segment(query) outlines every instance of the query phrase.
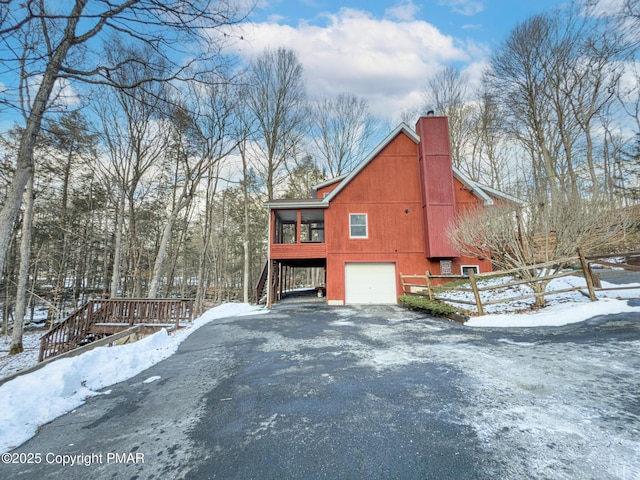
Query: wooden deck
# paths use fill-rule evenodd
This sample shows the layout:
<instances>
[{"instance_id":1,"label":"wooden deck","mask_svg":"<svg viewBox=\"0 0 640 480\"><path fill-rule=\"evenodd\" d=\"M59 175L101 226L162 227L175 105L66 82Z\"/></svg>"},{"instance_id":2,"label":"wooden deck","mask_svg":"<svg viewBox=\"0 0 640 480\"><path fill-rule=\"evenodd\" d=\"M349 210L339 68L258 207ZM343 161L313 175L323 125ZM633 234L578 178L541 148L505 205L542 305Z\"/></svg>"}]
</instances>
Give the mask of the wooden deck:
<instances>
[{"instance_id":1,"label":"wooden deck","mask_svg":"<svg viewBox=\"0 0 640 480\"><path fill-rule=\"evenodd\" d=\"M140 325L148 329L165 327L178 328L182 323L191 321L193 316L193 299L108 299L106 300L90 300L66 319L52 327L41 339L39 361L52 357L90 343L96 339L118 332L135 325Z\"/></svg>"}]
</instances>

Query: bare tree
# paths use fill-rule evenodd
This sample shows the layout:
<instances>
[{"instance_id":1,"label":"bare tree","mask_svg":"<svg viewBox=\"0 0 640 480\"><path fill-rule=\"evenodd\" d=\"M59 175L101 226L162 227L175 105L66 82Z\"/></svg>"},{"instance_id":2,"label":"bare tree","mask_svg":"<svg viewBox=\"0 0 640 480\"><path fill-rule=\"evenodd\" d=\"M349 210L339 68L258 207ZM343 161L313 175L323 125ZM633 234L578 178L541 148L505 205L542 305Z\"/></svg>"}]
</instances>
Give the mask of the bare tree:
<instances>
[{"instance_id":1,"label":"bare tree","mask_svg":"<svg viewBox=\"0 0 640 480\"><path fill-rule=\"evenodd\" d=\"M341 94L334 98L325 98L313 103L311 107L312 129L312 137L318 151L326 166L331 177L336 177L349 172L371 149L370 140L375 132L376 124L366 101L351 94Z\"/></svg>"},{"instance_id":2,"label":"bare tree","mask_svg":"<svg viewBox=\"0 0 640 480\"><path fill-rule=\"evenodd\" d=\"M631 26L637 26L640 22L640 4L635 0L624 0L623 10L623 14L624 18L629 18L632 22ZM637 29L635 33L637 34Z\"/></svg>"},{"instance_id":3,"label":"bare tree","mask_svg":"<svg viewBox=\"0 0 640 480\"><path fill-rule=\"evenodd\" d=\"M491 90L501 95L509 117L511 132L530 154L537 181L542 183L540 190L550 189L554 198L559 197L560 185L557 168L556 152L558 148L557 128L553 128L553 109L545 95L548 79L546 65L550 63L548 56L554 51L548 44L553 19L547 14L540 14L525 21L514 28L509 36L493 55L487 77Z\"/></svg>"},{"instance_id":4,"label":"bare tree","mask_svg":"<svg viewBox=\"0 0 640 480\"><path fill-rule=\"evenodd\" d=\"M231 135L233 107L234 109L232 87L227 79L211 75L205 87L192 88L189 97L194 104L192 109L197 112L194 116L189 114L189 107L176 108L170 118L170 123L167 127L173 134L172 146L169 150L170 155L175 156L176 167L173 182L177 192L174 196L168 217L165 223L154 264L148 297L153 298L157 297L162 269L172 231L180 213L192 202L203 178L213 173L215 166L237 148L237 141Z\"/></svg>"},{"instance_id":5,"label":"bare tree","mask_svg":"<svg viewBox=\"0 0 640 480\"><path fill-rule=\"evenodd\" d=\"M428 81L423 93L424 103L422 114L433 111L438 115L443 115L448 117L451 145L452 163L474 177L474 173L468 166L466 161L467 147L470 141L472 126L473 105L469 98L468 86L469 82L468 76L451 66L447 66Z\"/></svg>"},{"instance_id":6,"label":"bare tree","mask_svg":"<svg viewBox=\"0 0 640 480\"><path fill-rule=\"evenodd\" d=\"M254 143L257 149L253 159L253 165L264 180L268 200L274 198L276 187L282 182L286 175L285 163L291 159L292 154L302 140L306 122L306 95L302 75L302 66L293 50L281 47L275 50L269 49L263 51L252 64L248 88L246 94L247 107L256 121Z\"/></svg>"},{"instance_id":7,"label":"bare tree","mask_svg":"<svg viewBox=\"0 0 640 480\"><path fill-rule=\"evenodd\" d=\"M489 257L496 270L519 269L520 274L535 293L543 294L550 280L540 278L556 272L566 267L568 258L575 256L578 246L588 253L605 249L612 251L616 244L623 241L632 224L627 210L596 202L559 201L555 203L548 203L543 199L527 208L517 208L512 205L504 205L487 208L470 209L460 214L456 224L449 232L449 238L460 254L476 257ZM544 269L526 268L532 265L544 262L552 262L551 266ZM544 306L544 296L537 296L536 307Z\"/></svg>"},{"instance_id":8,"label":"bare tree","mask_svg":"<svg viewBox=\"0 0 640 480\"><path fill-rule=\"evenodd\" d=\"M60 188L61 194L56 206L57 219L52 236L56 244L53 253L56 271L53 289L53 304L57 305L67 284L72 246L72 224L75 220L70 217L70 206L73 182L76 176L83 171L82 165L90 162L96 155L96 134L90 132L87 119L78 111L54 117L50 117L45 120L42 134L37 151L42 160L40 169L51 177L49 183Z\"/></svg>"},{"instance_id":9,"label":"bare tree","mask_svg":"<svg viewBox=\"0 0 640 480\"><path fill-rule=\"evenodd\" d=\"M242 177L241 184L243 199L243 231L242 235L243 255L243 300L246 304L250 302L251 258L250 213L250 188L249 165L247 155L247 141L250 135L251 125L245 122L245 118L240 114L238 117L238 137L239 141L238 148L242 167Z\"/></svg>"},{"instance_id":10,"label":"bare tree","mask_svg":"<svg viewBox=\"0 0 640 480\"><path fill-rule=\"evenodd\" d=\"M602 141L598 136L601 114L606 112L614 99L614 94L621 75L621 67L633 51L628 40L607 17L593 14L583 2L574 2L558 8L551 12L537 15L516 26L492 57L486 79L490 89L502 98L510 133L529 154L538 192L548 191L553 199L568 196L598 195L604 185L601 158Z\"/></svg>"},{"instance_id":11,"label":"bare tree","mask_svg":"<svg viewBox=\"0 0 640 480\"><path fill-rule=\"evenodd\" d=\"M98 39L106 35L127 37L130 41L148 45L171 66L161 80L180 79L189 68L217 51L208 47L216 44L214 32L237 22L243 17L233 3L223 1L214 3L208 0L196 0L188 2L173 0L160 2L153 0L79 0L63 5L58 2L42 0L10 0L0 5L0 67L3 72L19 76L11 89L3 90L0 105L21 111L24 118L24 128L18 149L17 166L5 201L0 212L0 271L2 271L13 225L19 212L25 187L34 170L33 153L44 116L50 107L55 88L78 81L100 83L122 87L134 87L138 84L117 84L114 73L128 64L138 60L126 58L115 64L108 64L95 48ZM201 51L190 51L189 61L183 62L183 44L188 44L199 47ZM161 78L155 77L138 80L143 83Z\"/></svg>"},{"instance_id":12,"label":"bare tree","mask_svg":"<svg viewBox=\"0 0 640 480\"><path fill-rule=\"evenodd\" d=\"M138 84L137 88L121 89L106 89L98 111L102 126L102 138L107 147L108 163L103 166L104 178L114 191L116 219L112 274L110 290L112 296L118 296L122 274L121 267L123 257L125 220L128 215L129 239L131 243L131 262L133 266L133 296L141 297L140 274L141 258L135 210L136 204L141 202L143 180L153 174L153 168L163 157L169 141L169 130L162 128L162 124L167 95L163 83L140 83L139 79L148 78L149 73L148 68L156 69L159 62L150 68L146 63L140 62L128 64L117 72L121 82L131 84ZM116 57L123 55L129 58L136 56L140 59L153 56L146 48L143 52L127 51L126 46L121 46L110 51Z\"/></svg>"},{"instance_id":13,"label":"bare tree","mask_svg":"<svg viewBox=\"0 0 640 480\"><path fill-rule=\"evenodd\" d=\"M478 97L471 121L472 127L469 143L469 157L466 163L466 172L474 179L499 190L513 189L509 183L520 181L521 169L513 168L516 158L511 140L506 131L502 107L496 94L485 89L479 92ZM518 195L522 192L509 192Z\"/></svg>"}]
</instances>

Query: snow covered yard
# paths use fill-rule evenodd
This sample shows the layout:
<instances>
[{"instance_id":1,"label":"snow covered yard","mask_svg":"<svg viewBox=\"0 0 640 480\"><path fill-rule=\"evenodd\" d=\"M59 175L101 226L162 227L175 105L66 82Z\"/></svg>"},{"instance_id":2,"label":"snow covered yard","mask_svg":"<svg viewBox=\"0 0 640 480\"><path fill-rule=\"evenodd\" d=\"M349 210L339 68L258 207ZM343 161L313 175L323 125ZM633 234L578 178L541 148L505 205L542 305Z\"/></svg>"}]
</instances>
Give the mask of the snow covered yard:
<instances>
[{"instance_id":1,"label":"snow covered yard","mask_svg":"<svg viewBox=\"0 0 640 480\"><path fill-rule=\"evenodd\" d=\"M25 331L23 338L23 343L24 351L20 354L12 356L8 355L11 343L11 337L5 335L0 337L0 378L8 376L21 370L37 363L40 345L40 338L46 330L38 329Z\"/></svg>"},{"instance_id":2,"label":"snow covered yard","mask_svg":"<svg viewBox=\"0 0 640 480\"><path fill-rule=\"evenodd\" d=\"M602 288L613 290L596 291L598 302L591 302L586 293L586 283L583 277L576 275L552 280L547 287L547 291L563 290L568 288L581 287L583 292L577 291L546 296L546 308L534 310L534 299L519 300L485 306L485 315L472 317L465 324L469 326L510 327L558 326L570 323L579 322L597 315L633 311L635 307L629 306L627 300L640 297L640 283L616 284L602 281ZM532 289L526 285L519 285L506 288L481 291L482 301L506 299L532 293ZM438 294L438 299L451 299L450 304L458 307L462 305L453 300L473 301L473 293L449 290ZM478 282L479 287L498 285L508 282L509 278L502 277ZM625 287L638 287L632 289Z\"/></svg>"}]
</instances>

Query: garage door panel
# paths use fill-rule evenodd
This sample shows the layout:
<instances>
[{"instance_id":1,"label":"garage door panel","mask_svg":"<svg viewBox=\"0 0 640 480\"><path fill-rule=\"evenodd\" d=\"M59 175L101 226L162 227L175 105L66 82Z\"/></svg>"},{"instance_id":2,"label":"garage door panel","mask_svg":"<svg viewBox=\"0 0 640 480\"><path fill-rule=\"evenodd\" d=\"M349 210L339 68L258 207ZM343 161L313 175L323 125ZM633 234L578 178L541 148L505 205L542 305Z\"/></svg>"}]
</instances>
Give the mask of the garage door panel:
<instances>
[{"instance_id":1,"label":"garage door panel","mask_svg":"<svg viewBox=\"0 0 640 480\"><path fill-rule=\"evenodd\" d=\"M345 266L345 303L350 304L395 304L397 299L396 284L396 272L394 263L347 263Z\"/></svg>"}]
</instances>

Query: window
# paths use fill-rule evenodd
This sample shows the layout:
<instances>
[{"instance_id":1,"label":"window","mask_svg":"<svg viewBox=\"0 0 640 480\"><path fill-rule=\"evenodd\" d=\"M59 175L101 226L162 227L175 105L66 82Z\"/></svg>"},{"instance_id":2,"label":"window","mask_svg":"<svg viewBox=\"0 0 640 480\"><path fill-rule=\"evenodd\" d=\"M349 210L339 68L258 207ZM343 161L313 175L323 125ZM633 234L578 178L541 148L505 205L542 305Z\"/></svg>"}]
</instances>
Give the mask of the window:
<instances>
[{"instance_id":1,"label":"window","mask_svg":"<svg viewBox=\"0 0 640 480\"><path fill-rule=\"evenodd\" d=\"M275 212L274 233L274 244L295 244L297 240L297 226L296 222L295 211L288 211Z\"/></svg>"},{"instance_id":2,"label":"window","mask_svg":"<svg viewBox=\"0 0 640 480\"><path fill-rule=\"evenodd\" d=\"M301 243L324 243L324 210L319 209L315 210L307 209L309 210L301 210Z\"/></svg>"},{"instance_id":3,"label":"window","mask_svg":"<svg viewBox=\"0 0 640 480\"><path fill-rule=\"evenodd\" d=\"M462 265L461 268L463 277L464 276L469 276L469 271L473 271L474 275L479 273L479 267L476 265Z\"/></svg>"},{"instance_id":4,"label":"window","mask_svg":"<svg viewBox=\"0 0 640 480\"><path fill-rule=\"evenodd\" d=\"M350 238L368 238L367 219L367 214L349 214L350 228Z\"/></svg>"}]
</instances>

